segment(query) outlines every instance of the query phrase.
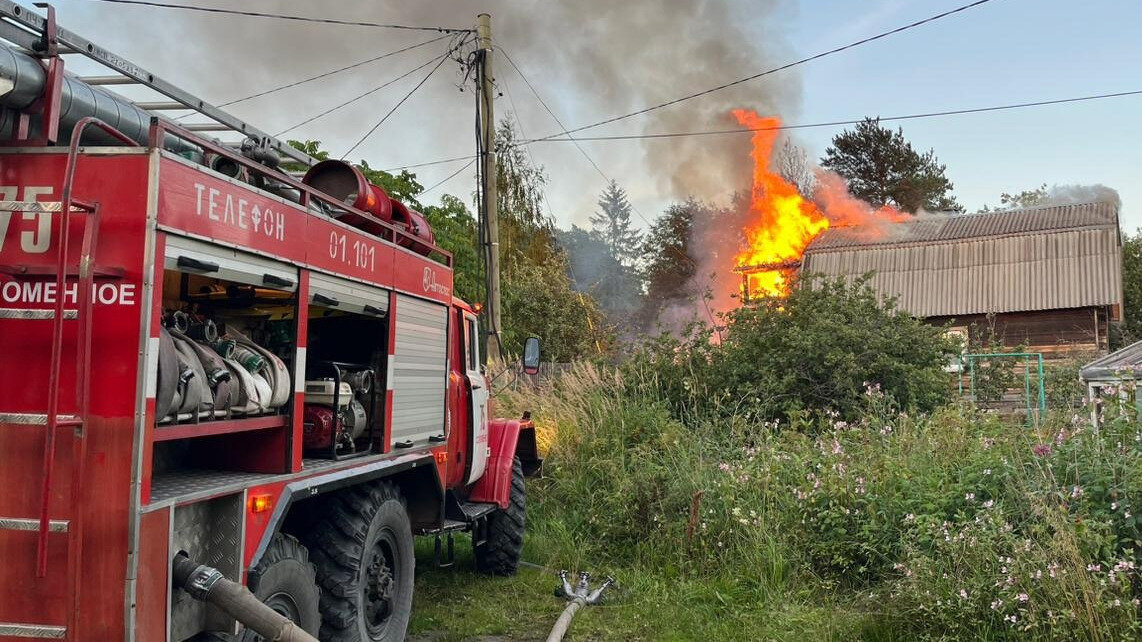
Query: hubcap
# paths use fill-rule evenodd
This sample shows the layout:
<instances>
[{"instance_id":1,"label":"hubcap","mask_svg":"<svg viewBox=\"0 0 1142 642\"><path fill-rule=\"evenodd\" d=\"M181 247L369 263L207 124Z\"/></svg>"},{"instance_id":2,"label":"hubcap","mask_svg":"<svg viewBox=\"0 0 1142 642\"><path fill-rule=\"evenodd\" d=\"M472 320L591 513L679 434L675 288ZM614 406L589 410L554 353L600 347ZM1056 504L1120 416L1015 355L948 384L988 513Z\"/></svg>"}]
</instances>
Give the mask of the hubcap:
<instances>
[{"instance_id":1,"label":"hubcap","mask_svg":"<svg viewBox=\"0 0 1142 642\"><path fill-rule=\"evenodd\" d=\"M367 551L362 575L365 623L371 637L377 639L384 630L395 609L395 603L399 576L395 561L395 541L390 532L384 531L378 538L372 547Z\"/></svg>"}]
</instances>

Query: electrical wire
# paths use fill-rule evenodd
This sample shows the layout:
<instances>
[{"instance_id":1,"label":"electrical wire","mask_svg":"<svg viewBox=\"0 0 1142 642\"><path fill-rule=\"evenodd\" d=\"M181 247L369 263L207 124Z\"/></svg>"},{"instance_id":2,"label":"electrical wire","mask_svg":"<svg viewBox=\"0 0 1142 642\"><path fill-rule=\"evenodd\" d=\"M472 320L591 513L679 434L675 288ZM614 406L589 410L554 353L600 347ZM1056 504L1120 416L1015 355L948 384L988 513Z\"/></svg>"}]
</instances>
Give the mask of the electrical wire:
<instances>
[{"instance_id":1,"label":"electrical wire","mask_svg":"<svg viewBox=\"0 0 1142 642\"><path fill-rule=\"evenodd\" d=\"M343 160L363 143L405 102L418 90L422 87L427 80L450 58L449 54L441 57L438 63L403 97L362 136L340 157Z\"/></svg>"},{"instance_id":2,"label":"electrical wire","mask_svg":"<svg viewBox=\"0 0 1142 642\"><path fill-rule=\"evenodd\" d=\"M284 85L221 103L217 107L225 107L271 94L327 77L396 55L402 53L449 38L449 33L441 36L379 55L359 62L322 73Z\"/></svg>"},{"instance_id":3,"label":"electrical wire","mask_svg":"<svg viewBox=\"0 0 1142 642\"><path fill-rule=\"evenodd\" d=\"M568 138L564 139L549 139L553 140L568 141L574 142L576 147L579 151L601 177L609 184L614 182L599 166L591 156L578 141L582 140L569 135L565 126L530 82L504 48L501 45L498 49L539 102ZM721 341L721 332L708 301L704 295L702 301L712 326L716 331ZM695 270L699 267L695 261L683 251L672 246L670 248L683 260L691 265ZM650 229L654 224L631 202L631 209Z\"/></svg>"},{"instance_id":4,"label":"electrical wire","mask_svg":"<svg viewBox=\"0 0 1142 642\"><path fill-rule=\"evenodd\" d=\"M524 145L541 142L572 142L578 145L582 141L604 141L657 139L698 136L737 134L765 131L791 130L860 124L865 118L802 124L793 124L762 127L680 132L674 132L605 136L596 136L521 140L517 144ZM928 112L898 116L876 117L881 122L909 120L1000 111L1072 103L1130 96L1142 94L1142 90L1127 91L1068 98L1036 101L995 106Z\"/></svg>"},{"instance_id":5,"label":"electrical wire","mask_svg":"<svg viewBox=\"0 0 1142 642\"><path fill-rule=\"evenodd\" d=\"M397 171L431 166L466 160L475 159L479 157L478 155L466 155L451 158L428 162L400 166L382 170L391 173Z\"/></svg>"},{"instance_id":6,"label":"electrical wire","mask_svg":"<svg viewBox=\"0 0 1142 642\"><path fill-rule=\"evenodd\" d=\"M418 193L417 196L418 198L429 192L433 191L473 165L477 161L473 157L469 162L442 180Z\"/></svg>"},{"instance_id":7,"label":"electrical wire","mask_svg":"<svg viewBox=\"0 0 1142 642\"><path fill-rule=\"evenodd\" d=\"M291 131L341 109L379 91L384 88L397 82L438 61L442 62L447 59L451 52L441 55L435 56L412 69L365 92L289 127L273 135L279 137Z\"/></svg>"},{"instance_id":8,"label":"electrical wire","mask_svg":"<svg viewBox=\"0 0 1142 642\"><path fill-rule=\"evenodd\" d=\"M632 112L612 117L535 140L545 140L598 127L647 113L735 86L835 54L927 24L987 3L993 0L978 0L927 18L844 45L742 78Z\"/></svg>"},{"instance_id":9,"label":"electrical wire","mask_svg":"<svg viewBox=\"0 0 1142 642\"><path fill-rule=\"evenodd\" d=\"M580 306L584 309L586 322L598 354L602 355L604 351L593 321L590 314L587 310L587 304L581 290L576 291ZM512 108L511 112L521 136L526 137L522 121L519 117L519 111L510 88L510 84L506 82L502 85ZM554 113L550 110L513 61L507 58L520 77L554 118ZM573 261L568 258L566 265L571 280L577 288L580 282L574 270ZM545 184L541 184L540 189L543 199L549 213L554 216L554 210L551 205ZM533 167L538 167L530 147L524 148ZM496 48L507 57L506 51L501 47ZM599 280L592 285L599 286ZM557 117L555 122L559 123Z\"/></svg>"},{"instance_id":10,"label":"electrical wire","mask_svg":"<svg viewBox=\"0 0 1142 642\"><path fill-rule=\"evenodd\" d=\"M423 31L432 31L446 33L472 32L472 29L463 29L435 26L416 26L359 21L355 21L250 11L169 3L164 3L142 0L87 0L94 2L101 2L114 4L142 6L167 9L174 9L219 14L239 15L249 17L266 18L337 25Z\"/></svg>"}]
</instances>

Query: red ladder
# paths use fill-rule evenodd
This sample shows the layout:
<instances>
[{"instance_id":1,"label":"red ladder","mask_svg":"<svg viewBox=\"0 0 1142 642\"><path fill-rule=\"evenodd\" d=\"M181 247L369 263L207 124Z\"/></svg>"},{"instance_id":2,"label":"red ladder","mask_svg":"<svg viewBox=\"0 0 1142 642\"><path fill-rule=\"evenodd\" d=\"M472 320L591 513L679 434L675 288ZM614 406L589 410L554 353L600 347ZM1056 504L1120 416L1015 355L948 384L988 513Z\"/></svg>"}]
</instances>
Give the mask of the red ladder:
<instances>
[{"instance_id":1,"label":"red ladder","mask_svg":"<svg viewBox=\"0 0 1142 642\"><path fill-rule=\"evenodd\" d=\"M0 201L0 211L17 212L59 213L60 231L54 270L43 272L28 271L17 275L27 278L54 276L57 294L53 310L0 309L0 318L52 319L52 341L46 414L30 413L6 413L0 420L6 423L45 426L39 518L0 518L0 528L11 530L38 530L36 558L37 578L47 576L48 538L50 533L65 533L67 537L68 581L72 603L69 609L69 626L29 625L8 625L22 628L14 633L0 630L0 635L16 634L21 636L66 639L68 631L75 631L80 599L83 531L82 508L84 470L86 461L94 276L94 265L100 222L99 204L79 201L73 198L73 187L79 156L79 144L86 127L95 125L126 145L139 146L124 134L96 118L83 118L72 131L60 202ZM70 502L71 517L67 520L52 520L50 513L52 484L54 475L57 431L62 427L73 427ZM79 320L76 357L76 415L60 415L60 376L63 358L63 333L65 320ZM67 264L67 252L70 242L70 223L72 213L86 214L78 266L73 268ZM64 308L66 279L72 275L78 276L76 310L68 310Z\"/></svg>"}]
</instances>

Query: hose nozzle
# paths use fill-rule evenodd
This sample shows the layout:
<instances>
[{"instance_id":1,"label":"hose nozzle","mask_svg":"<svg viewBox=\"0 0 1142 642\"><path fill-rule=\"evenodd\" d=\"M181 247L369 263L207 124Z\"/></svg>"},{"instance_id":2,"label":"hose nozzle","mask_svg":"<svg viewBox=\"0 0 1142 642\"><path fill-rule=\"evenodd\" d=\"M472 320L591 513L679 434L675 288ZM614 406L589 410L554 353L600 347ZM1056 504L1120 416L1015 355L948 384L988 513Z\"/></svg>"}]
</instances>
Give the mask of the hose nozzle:
<instances>
[{"instance_id":1,"label":"hose nozzle","mask_svg":"<svg viewBox=\"0 0 1142 642\"><path fill-rule=\"evenodd\" d=\"M602 600L602 595L606 589L615 583L614 577L608 576L600 586L586 597L586 604L591 605L598 605Z\"/></svg>"},{"instance_id":2,"label":"hose nozzle","mask_svg":"<svg viewBox=\"0 0 1142 642\"><path fill-rule=\"evenodd\" d=\"M568 579L569 574L567 570L560 570L559 575L561 582L561 586L557 587L555 591L555 596L567 599L574 597L574 592Z\"/></svg>"}]
</instances>

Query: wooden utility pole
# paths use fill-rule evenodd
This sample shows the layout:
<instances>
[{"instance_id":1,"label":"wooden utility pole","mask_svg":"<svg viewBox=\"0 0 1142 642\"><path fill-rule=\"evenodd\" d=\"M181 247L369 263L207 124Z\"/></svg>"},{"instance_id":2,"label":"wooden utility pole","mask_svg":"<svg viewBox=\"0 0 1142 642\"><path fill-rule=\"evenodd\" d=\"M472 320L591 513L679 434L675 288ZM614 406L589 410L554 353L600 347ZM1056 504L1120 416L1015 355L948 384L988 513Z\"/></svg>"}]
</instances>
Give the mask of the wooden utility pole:
<instances>
[{"instance_id":1,"label":"wooden utility pole","mask_svg":"<svg viewBox=\"0 0 1142 642\"><path fill-rule=\"evenodd\" d=\"M486 340L484 354L485 363L493 359L499 359L501 354L501 304L500 291L497 168L495 145L494 93L492 65L493 51L490 14L478 14L477 23L478 46L481 51L480 88L481 138L483 151L482 164L484 211L483 247L487 282L487 300L485 304Z\"/></svg>"}]
</instances>

